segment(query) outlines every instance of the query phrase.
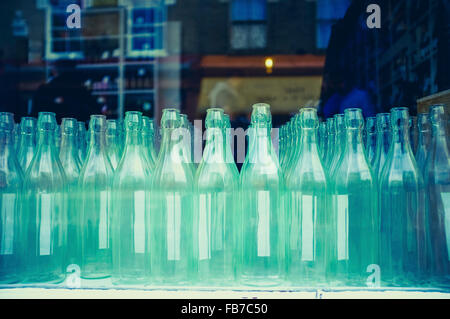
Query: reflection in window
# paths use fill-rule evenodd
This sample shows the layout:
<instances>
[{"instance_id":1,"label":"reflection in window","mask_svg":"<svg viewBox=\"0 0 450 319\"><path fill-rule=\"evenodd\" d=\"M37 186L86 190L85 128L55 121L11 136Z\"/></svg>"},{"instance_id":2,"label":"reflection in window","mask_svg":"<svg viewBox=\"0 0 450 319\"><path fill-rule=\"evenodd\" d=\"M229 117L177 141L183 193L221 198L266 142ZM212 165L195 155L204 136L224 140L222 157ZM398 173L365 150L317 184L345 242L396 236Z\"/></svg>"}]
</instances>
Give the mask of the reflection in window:
<instances>
[{"instance_id":1,"label":"reflection in window","mask_svg":"<svg viewBox=\"0 0 450 319\"><path fill-rule=\"evenodd\" d=\"M350 4L351 0L317 0L317 15L316 42L317 48L322 49L327 48L331 33L332 26L340 19L344 16Z\"/></svg>"},{"instance_id":2,"label":"reflection in window","mask_svg":"<svg viewBox=\"0 0 450 319\"><path fill-rule=\"evenodd\" d=\"M266 47L266 14L267 6L266 4L267 0L233 0L231 4L231 35L230 40L232 49L236 50L255 49L261 49Z\"/></svg>"}]
</instances>

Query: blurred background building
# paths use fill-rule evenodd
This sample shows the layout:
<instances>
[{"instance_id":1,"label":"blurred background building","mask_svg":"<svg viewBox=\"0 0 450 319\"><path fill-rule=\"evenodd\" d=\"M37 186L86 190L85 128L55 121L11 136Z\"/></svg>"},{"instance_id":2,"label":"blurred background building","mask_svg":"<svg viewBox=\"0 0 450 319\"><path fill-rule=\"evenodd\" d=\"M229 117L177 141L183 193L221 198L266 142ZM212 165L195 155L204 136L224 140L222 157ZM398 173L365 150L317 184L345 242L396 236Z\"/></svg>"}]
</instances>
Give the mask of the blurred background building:
<instances>
[{"instance_id":1,"label":"blurred background building","mask_svg":"<svg viewBox=\"0 0 450 319\"><path fill-rule=\"evenodd\" d=\"M366 115L388 110L392 106L407 105L414 115L417 111L417 99L449 90L449 0L385 0L381 1L321 0L2 0L0 6L0 109L16 113L16 121L25 114L34 116L43 109L55 111L59 119L69 115L85 121L92 113L104 113L110 118L122 118L126 110L138 110L158 120L164 107L176 107L193 119L203 117L208 106L220 106L232 115L233 125L247 126L252 103L266 102L272 105L274 126L279 126L302 106L317 106L322 117L331 116L350 106L364 107ZM381 29L368 29L366 6L372 3L380 4L382 18ZM66 7L76 3L82 8L80 29L68 29Z\"/></svg>"}]
</instances>

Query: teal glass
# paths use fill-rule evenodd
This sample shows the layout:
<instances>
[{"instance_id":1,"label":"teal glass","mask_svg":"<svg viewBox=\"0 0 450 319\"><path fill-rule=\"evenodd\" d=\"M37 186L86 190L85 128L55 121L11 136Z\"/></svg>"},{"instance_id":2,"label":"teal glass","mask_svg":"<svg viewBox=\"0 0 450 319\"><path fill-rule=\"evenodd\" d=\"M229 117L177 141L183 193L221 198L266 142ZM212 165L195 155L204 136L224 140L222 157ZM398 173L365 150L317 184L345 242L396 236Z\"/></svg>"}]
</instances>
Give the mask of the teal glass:
<instances>
[{"instance_id":1,"label":"teal glass","mask_svg":"<svg viewBox=\"0 0 450 319\"><path fill-rule=\"evenodd\" d=\"M324 167L327 172L329 172L331 168L332 163L334 156L336 146L335 141L335 119L333 118L328 118L326 122L327 126L327 150L326 157L324 161Z\"/></svg>"},{"instance_id":2,"label":"teal glass","mask_svg":"<svg viewBox=\"0 0 450 319\"><path fill-rule=\"evenodd\" d=\"M55 144L55 130L57 126L55 114L48 112L40 112L38 118L38 127L39 139L37 151L25 175L23 191L23 197L20 222L20 244L21 254L20 263L23 268L23 282L30 283L55 283L63 281L65 277L65 257L67 226L67 185L64 171L57 153Z\"/></svg>"},{"instance_id":3,"label":"teal glass","mask_svg":"<svg viewBox=\"0 0 450 319\"><path fill-rule=\"evenodd\" d=\"M145 150L142 140L142 113L129 111L125 116L126 143L123 155L114 174L113 187L113 205L111 221L112 227L112 258L113 262L112 283L125 285L147 283L150 277L150 244L149 240L150 206L151 168L145 156Z\"/></svg>"},{"instance_id":4,"label":"teal glass","mask_svg":"<svg viewBox=\"0 0 450 319\"><path fill-rule=\"evenodd\" d=\"M113 173L113 169L107 154L105 145L106 117L102 115L91 115L89 126L90 144L86 160L80 172L79 185L81 194L80 209L81 265L81 277L85 279L97 279L109 277L111 274L112 263L111 250L111 192Z\"/></svg>"},{"instance_id":5,"label":"teal glass","mask_svg":"<svg viewBox=\"0 0 450 319\"><path fill-rule=\"evenodd\" d=\"M85 124L86 123L78 121L78 131L77 135L78 145L78 151L80 162L80 163L84 164L87 154L87 144L86 129Z\"/></svg>"},{"instance_id":6,"label":"teal glass","mask_svg":"<svg viewBox=\"0 0 450 319\"><path fill-rule=\"evenodd\" d=\"M323 163L326 157L327 147L327 129L326 122L321 122L319 126L319 144L320 154L322 162Z\"/></svg>"},{"instance_id":7,"label":"teal glass","mask_svg":"<svg viewBox=\"0 0 450 319\"><path fill-rule=\"evenodd\" d=\"M232 135L231 128L230 118L228 114L224 114L223 128L225 136L225 157L226 163L230 166L231 172L233 175L234 180L238 183L239 183L239 171L237 168L234 158L233 151L233 147L231 142L234 137L234 135Z\"/></svg>"},{"instance_id":8,"label":"teal glass","mask_svg":"<svg viewBox=\"0 0 450 319\"><path fill-rule=\"evenodd\" d=\"M143 116L143 126L142 131L143 145L145 153L145 156L147 161L152 168L154 168L156 161L156 155L154 143L154 121L148 117L147 116Z\"/></svg>"},{"instance_id":9,"label":"teal glass","mask_svg":"<svg viewBox=\"0 0 450 319\"><path fill-rule=\"evenodd\" d=\"M117 120L107 120L106 139L106 146L107 154L112 166L113 170L115 170L121 158L120 148L119 141L119 137Z\"/></svg>"},{"instance_id":10,"label":"teal glass","mask_svg":"<svg viewBox=\"0 0 450 319\"><path fill-rule=\"evenodd\" d=\"M431 142L431 124L429 118L429 113L419 113L418 116L418 127L419 133L417 151L415 154L415 158L420 172L424 177L425 171L425 166L428 153L429 146Z\"/></svg>"},{"instance_id":11,"label":"teal glass","mask_svg":"<svg viewBox=\"0 0 450 319\"><path fill-rule=\"evenodd\" d=\"M66 264L80 264L80 251L79 242L80 240L78 228L78 221L80 216L78 203L80 198L79 195L78 183L81 167L81 163L78 154L77 140L78 124L76 119L70 118L63 118L61 125L62 130L61 147L59 157L65 173L68 193L67 198L67 235Z\"/></svg>"},{"instance_id":12,"label":"teal glass","mask_svg":"<svg viewBox=\"0 0 450 319\"><path fill-rule=\"evenodd\" d=\"M194 252L197 268L197 273L193 275L198 278L197 283L201 285L231 286L234 282L236 260L234 259L236 246L236 228L238 227L236 219L238 211L235 196L237 192L238 184L235 173L232 168L226 160L226 138L224 128L224 114L222 109L216 108L209 108L207 112L205 124L206 128L206 143L202 158L195 177L195 196L193 218Z\"/></svg>"},{"instance_id":13,"label":"teal glass","mask_svg":"<svg viewBox=\"0 0 450 319\"><path fill-rule=\"evenodd\" d=\"M374 175L377 179L379 181L384 164L387 158L390 147L391 141L391 132L390 113L378 113L377 116L377 147L374 161L373 168Z\"/></svg>"},{"instance_id":14,"label":"teal glass","mask_svg":"<svg viewBox=\"0 0 450 319\"><path fill-rule=\"evenodd\" d=\"M420 284L425 271L426 253L426 246L425 229L426 221L424 207L425 202L423 181L412 152L409 136L410 125L408 108L391 108L391 119L392 141L387 159L380 178L380 265L382 272L381 278L383 285L396 286L414 286Z\"/></svg>"},{"instance_id":15,"label":"teal glass","mask_svg":"<svg viewBox=\"0 0 450 319\"><path fill-rule=\"evenodd\" d=\"M299 114L295 114L290 122L289 127L288 146L288 161L284 173L284 180L286 180L292 173L293 168L294 164L297 160L300 155L300 150L298 146L300 142L301 135L300 137L301 132L299 128L301 126L299 125L300 119Z\"/></svg>"},{"instance_id":16,"label":"teal glass","mask_svg":"<svg viewBox=\"0 0 450 319\"><path fill-rule=\"evenodd\" d=\"M271 120L270 105L262 103L254 104L251 118L252 124L249 139L250 143L249 150L242 168L240 178L240 192L243 199L239 224L239 232L241 236L239 244L240 257L242 261L238 270L239 282L244 285L267 286L279 285L283 279L285 264L285 240L284 209L281 199L283 188L283 177L277 157L274 151L271 139Z\"/></svg>"},{"instance_id":17,"label":"teal glass","mask_svg":"<svg viewBox=\"0 0 450 319\"><path fill-rule=\"evenodd\" d=\"M286 200L288 204L286 211L286 218L287 236L286 240L287 248L287 278L294 286L314 286L324 282L325 274L325 228L327 184L325 172L322 166L318 149L317 132L319 125L316 108L301 108L300 115L301 138L299 148L299 156L293 166L292 172L286 180Z\"/></svg>"},{"instance_id":18,"label":"teal glass","mask_svg":"<svg viewBox=\"0 0 450 319\"><path fill-rule=\"evenodd\" d=\"M419 136L418 127L418 118L415 116L410 116L409 123L410 121L410 127L409 129L411 149L414 155L415 154L416 154L418 143L418 134Z\"/></svg>"},{"instance_id":19,"label":"teal glass","mask_svg":"<svg viewBox=\"0 0 450 319\"><path fill-rule=\"evenodd\" d=\"M189 122L187 118L187 115L183 114L180 114L181 122L180 132L183 132L182 143L182 148L181 150L183 159L191 171L192 176L195 176L196 171L196 167L193 162L192 149L191 144L192 146L191 130L190 132Z\"/></svg>"},{"instance_id":20,"label":"teal glass","mask_svg":"<svg viewBox=\"0 0 450 319\"><path fill-rule=\"evenodd\" d=\"M20 211L21 193L23 182L23 172L17 159L14 147L14 114L0 111L0 284L11 284L20 281L20 274L19 269L20 265L19 246L19 223L21 220Z\"/></svg>"},{"instance_id":21,"label":"teal glass","mask_svg":"<svg viewBox=\"0 0 450 319\"><path fill-rule=\"evenodd\" d=\"M377 264L378 239L377 192L376 185L364 149L362 134L364 122L361 109L351 108L345 110L346 141L344 150L336 169L330 181L330 207L327 211L325 231L327 235L326 243L327 282L332 285L365 286L368 274L367 269L369 265Z\"/></svg>"},{"instance_id":22,"label":"teal glass","mask_svg":"<svg viewBox=\"0 0 450 319\"><path fill-rule=\"evenodd\" d=\"M36 144L36 126L37 122L35 118L29 117L22 117L20 126L21 125L19 146L17 152L17 158L21 167L23 172L27 172L26 171L29 165L36 152L37 147Z\"/></svg>"},{"instance_id":23,"label":"teal glass","mask_svg":"<svg viewBox=\"0 0 450 319\"><path fill-rule=\"evenodd\" d=\"M178 109L164 109L161 121L162 143L154 171L154 176L152 186L150 224L151 278L154 284L171 285L185 285L192 280L190 276L194 270L193 243L193 180L192 171L183 157L184 142L183 137L185 130L181 129L181 118Z\"/></svg>"},{"instance_id":24,"label":"teal glass","mask_svg":"<svg viewBox=\"0 0 450 319\"><path fill-rule=\"evenodd\" d=\"M61 132L61 128L58 124L55 129L55 141L56 151L59 156L61 144L62 133Z\"/></svg>"},{"instance_id":25,"label":"teal glass","mask_svg":"<svg viewBox=\"0 0 450 319\"><path fill-rule=\"evenodd\" d=\"M376 155L377 147L377 118L375 117L368 117L366 120L366 124L365 128L366 134L366 145L365 149L366 151L367 159L371 167L375 166L374 165Z\"/></svg>"},{"instance_id":26,"label":"teal glass","mask_svg":"<svg viewBox=\"0 0 450 319\"><path fill-rule=\"evenodd\" d=\"M338 164L340 159L343 155L345 147L346 139L346 135L345 118L344 114L334 114L335 134L335 144L334 149L333 158L331 162L331 165L328 171L328 177L333 176Z\"/></svg>"},{"instance_id":27,"label":"teal glass","mask_svg":"<svg viewBox=\"0 0 450 319\"><path fill-rule=\"evenodd\" d=\"M450 287L450 153L448 135L445 128L448 124L448 117L444 105L435 105L430 107L430 119L432 127L432 136L425 167L425 180L427 191L427 203L429 203L429 231L431 235L431 268L434 281L438 286Z\"/></svg>"}]
</instances>

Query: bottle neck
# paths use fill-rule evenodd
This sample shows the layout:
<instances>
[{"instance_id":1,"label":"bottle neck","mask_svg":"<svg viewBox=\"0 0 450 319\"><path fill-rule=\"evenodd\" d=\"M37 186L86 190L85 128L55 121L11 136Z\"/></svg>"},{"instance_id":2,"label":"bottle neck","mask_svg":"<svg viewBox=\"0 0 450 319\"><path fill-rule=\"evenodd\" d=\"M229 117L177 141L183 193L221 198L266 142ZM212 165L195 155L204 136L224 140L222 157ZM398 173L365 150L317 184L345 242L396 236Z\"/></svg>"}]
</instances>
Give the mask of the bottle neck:
<instances>
[{"instance_id":1,"label":"bottle neck","mask_svg":"<svg viewBox=\"0 0 450 319\"><path fill-rule=\"evenodd\" d=\"M412 152L410 142L410 132L408 128L406 127L399 127L401 128L397 128L393 129L392 134L392 142L396 147L394 148L399 150L403 153L410 151Z\"/></svg>"},{"instance_id":2,"label":"bottle neck","mask_svg":"<svg viewBox=\"0 0 450 319\"><path fill-rule=\"evenodd\" d=\"M221 128L213 127L215 128L208 128L206 131L205 157L208 159L213 157L220 162L225 162L225 153L226 149L225 148L227 144L225 141L226 135Z\"/></svg>"},{"instance_id":3,"label":"bottle neck","mask_svg":"<svg viewBox=\"0 0 450 319\"><path fill-rule=\"evenodd\" d=\"M0 129L0 147L2 152L7 151L14 151L14 136L13 132L9 131L1 131Z\"/></svg>"},{"instance_id":4,"label":"bottle neck","mask_svg":"<svg viewBox=\"0 0 450 319\"><path fill-rule=\"evenodd\" d=\"M362 134L362 132L360 129L352 128L347 128L346 131L346 137L347 153L356 153L363 154L364 150Z\"/></svg>"},{"instance_id":5,"label":"bottle neck","mask_svg":"<svg viewBox=\"0 0 450 319\"><path fill-rule=\"evenodd\" d=\"M302 128L301 130L300 145L299 150L300 148L300 153L303 154L306 152L317 152L317 129L306 128Z\"/></svg>"},{"instance_id":6,"label":"bottle neck","mask_svg":"<svg viewBox=\"0 0 450 319\"><path fill-rule=\"evenodd\" d=\"M77 140L76 136L73 134L64 134L62 135L61 144L61 153L66 152L71 152L75 153L77 150L77 143L76 145Z\"/></svg>"},{"instance_id":7,"label":"bottle neck","mask_svg":"<svg viewBox=\"0 0 450 319\"><path fill-rule=\"evenodd\" d=\"M99 131L91 131L90 134L90 138L89 151L95 153L104 152L106 143L105 132Z\"/></svg>"}]
</instances>

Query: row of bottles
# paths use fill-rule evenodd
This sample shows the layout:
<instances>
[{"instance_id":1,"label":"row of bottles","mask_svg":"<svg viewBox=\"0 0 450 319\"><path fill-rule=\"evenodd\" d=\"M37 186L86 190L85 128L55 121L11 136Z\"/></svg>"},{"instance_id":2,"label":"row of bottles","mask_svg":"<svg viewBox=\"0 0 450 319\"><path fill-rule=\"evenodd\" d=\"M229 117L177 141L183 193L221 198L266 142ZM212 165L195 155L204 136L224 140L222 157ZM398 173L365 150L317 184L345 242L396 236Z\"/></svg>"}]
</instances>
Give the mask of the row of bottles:
<instances>
[{"instance_id":1,"label":"row of bottles","mask_svg":"<svg viewBox=\"0 0 450 319\"><path fill-rule=\"evenodd\" d=\"M127 112L124 124L92 114L87 135L82 125L74 119L63 118L60 131L53 113L40 113L37 123L38 144L32 151L36 122L29 118L22 119L20 148L14 146L14 123L12 113L0 113L0 192L1 198L0 283L62 282L68 265L79 265L83 279L111 278L114 284L191 285L244 285L273 286L289 284L296 286L358 286L375 285L392 286L448 285L450 278L450 237L449 220L450 166L443 106L431 106L430 116L420 116L417 158L424 157L423 173L419 169L410 146L409 117L407 108L395 108L365 123L360 109L349 109L320 125L315 108L304 108L281 128L279 158L272 144L270 105L254 104L248 134L248 150L240 175L233 160L229 117L219 108L208 109L206 120L206 142L201 163L196 167L191 150L192 125L177 109L164 109L161 121L161 147L156 155L153 121L138 112ZM432 128L431 145L422 132L428 131ZM28 165L23 158L28 156L28 144L32 155ZM59 130L62 141L56 142Z\"/></svg>"},{"instance_id":2,"label":"row of bottles","mask_svg":"<svg viewBox=\"0 0 450 319\"><path fill-rule=\"evenodd\" d=\"M308 140L308 126L303 120L308 113L315 114L314 109L303 109L282 130L280 150L281 165L285 175L288 195L294 197L296 188L303 189L303 194L310 195L317 188L313 206L308 199L304 215L303 199L290 199L292 208L287 211L300 215L288 218L288 222L295 230L314 229L314 227L304 227L305 217L317 228L317 233L309 234L310 238L318 241L310 247L317 247L318 256L324 253L326 274L350 284L360 283L366 272L378 272L383 285L404 286L414 286L428 284L448 284L450 279L450 237L449 218L450 156L446 127L447 123L443 105L430 106L430 114L419 114L417 148L414 156L412 138L416 121L409 119L408 108L393 108L390 113L380 113L375 117L364 120L360 109L347 109L344 114L338 114L322 123L314 122L318 129L318 142L313 139L305 145L304 141ZM321 251L324 239L325 253ZM324 228L326 234L319 234Z\"/></svg>"}]
</instances>

